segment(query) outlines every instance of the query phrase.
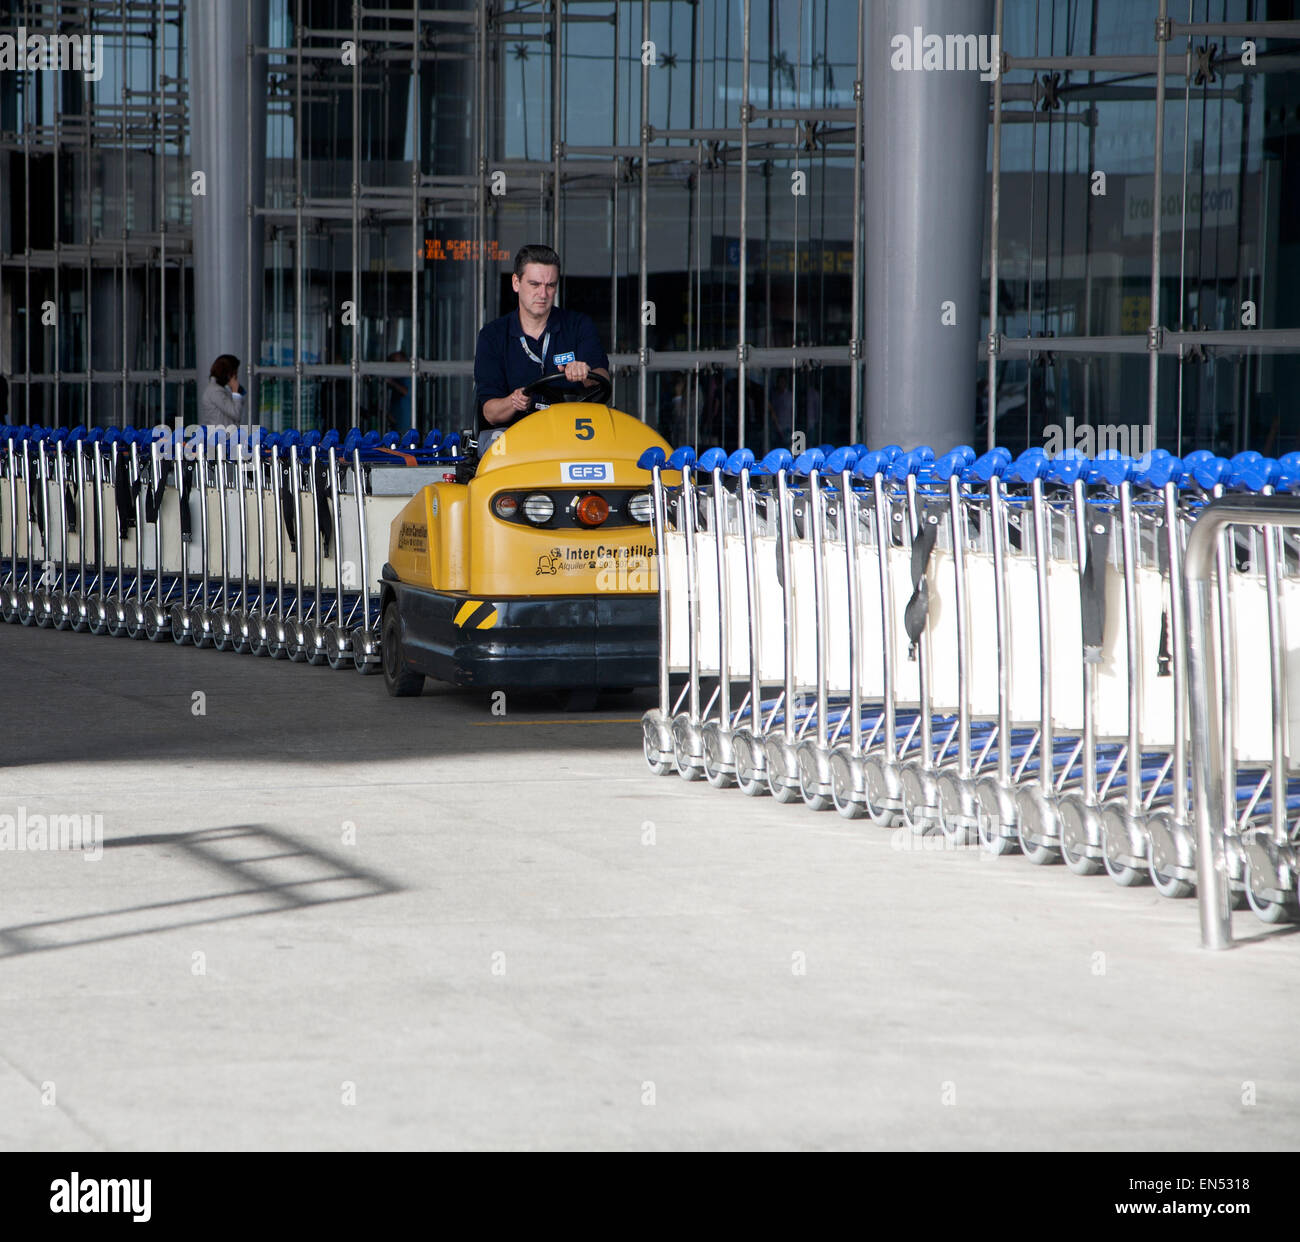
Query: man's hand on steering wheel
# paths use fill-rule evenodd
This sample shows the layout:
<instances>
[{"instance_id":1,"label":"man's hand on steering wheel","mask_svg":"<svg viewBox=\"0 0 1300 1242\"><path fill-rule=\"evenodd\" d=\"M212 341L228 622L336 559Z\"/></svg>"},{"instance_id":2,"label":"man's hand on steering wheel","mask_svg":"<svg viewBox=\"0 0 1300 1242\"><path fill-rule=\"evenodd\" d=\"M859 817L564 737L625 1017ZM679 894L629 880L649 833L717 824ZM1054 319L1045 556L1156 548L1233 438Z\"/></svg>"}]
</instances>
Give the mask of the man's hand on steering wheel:
<instances>
[{"instance_id":1,"label":"man's hand on steering wheel","mask_svg":"<svg viewBox=\"0 0 1300 1242\"><path fill-rule=\"evenodd\" d=\"M607 404L613 390L611 381L602 374L591 371L586 363L575 362L566 365L565 370L541 377L516 391L528 398L539 397L549 404L572 403L586 403ZM561 382L576 380L578 376L569 374L575 368L583 368L587 373L581 377L592 385L581 393L568 392L558 386Z\"/></svg>"}]
</instances>

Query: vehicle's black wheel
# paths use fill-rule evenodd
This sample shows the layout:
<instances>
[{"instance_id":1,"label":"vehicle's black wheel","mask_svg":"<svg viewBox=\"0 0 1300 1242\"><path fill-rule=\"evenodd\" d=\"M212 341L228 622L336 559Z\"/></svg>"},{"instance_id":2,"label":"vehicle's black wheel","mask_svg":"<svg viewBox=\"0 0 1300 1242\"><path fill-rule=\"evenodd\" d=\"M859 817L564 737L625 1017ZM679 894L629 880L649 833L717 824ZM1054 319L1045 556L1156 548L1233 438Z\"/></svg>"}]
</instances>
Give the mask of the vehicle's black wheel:
<instances>
[{"instance_id":1,"label":"vehicle's black wheel","mask_svg":"<svg viewBox=\"0 0 1300 1242\"><path fill-rule=\"evenodd\" d=\"M388 603L383 616L381 646L383 671L385 686L389 694L395 697L410 697L420 695L423 691L425 676L406 667L400 638L401 628L397 602Z\"/></svg>"}]
</instances>

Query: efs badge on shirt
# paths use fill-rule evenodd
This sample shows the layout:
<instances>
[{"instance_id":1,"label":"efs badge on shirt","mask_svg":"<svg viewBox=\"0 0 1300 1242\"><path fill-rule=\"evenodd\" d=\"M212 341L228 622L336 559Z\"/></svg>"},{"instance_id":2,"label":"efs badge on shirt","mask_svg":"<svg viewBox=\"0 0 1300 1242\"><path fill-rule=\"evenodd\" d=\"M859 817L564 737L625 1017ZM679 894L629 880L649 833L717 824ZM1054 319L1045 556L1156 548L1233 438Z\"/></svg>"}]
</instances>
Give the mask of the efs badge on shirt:
<instances>
[{"instance_id":1,"label":"efs badge on shirt","mask_svg":"<svg viewBox=\"0 0 1300 1242\"><path fill-rule=\"evenodd\" d=\"M553 363L558 367L562 367L575 361L575 355L573 351L562 353L553 354Z\"/></svg>"}]
</instances>

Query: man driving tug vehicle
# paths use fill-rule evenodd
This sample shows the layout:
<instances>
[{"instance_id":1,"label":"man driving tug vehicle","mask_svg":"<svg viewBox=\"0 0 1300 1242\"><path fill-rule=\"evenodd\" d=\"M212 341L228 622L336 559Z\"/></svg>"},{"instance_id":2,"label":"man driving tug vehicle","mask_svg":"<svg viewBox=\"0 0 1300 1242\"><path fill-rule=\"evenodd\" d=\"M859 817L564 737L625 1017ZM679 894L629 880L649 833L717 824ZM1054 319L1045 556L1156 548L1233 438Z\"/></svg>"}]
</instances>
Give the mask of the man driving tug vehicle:
<instances>
[{"instance_id":1,"label":"man driving tug vehicle","mask_svg":"<svg viewBox=\"0 0 1300 1242\"><path fill-rule=\"evenodd\" d=\"M560 257L554 249L540 244L523 246L516 254L512 285L519 298L516 309L485 326L479 333L474 368L478 422L481 455L498 429L505 428L535 408L547 408L523 389L543 377L563 373L565 385L575 390L596 385L593 375L609 380L609 363L591 319L583 313L554 306L560 274Z\"/></svg>"},{"instance_id":2,"label":"man driving tug vehicle","mask_svg":"<svg viewBox=\"0 0 1300 1242\"><path fill-rule=\"evenodd\" d=\"M390 694L419 695L427 675L461 686L560 690L571 708L590 708L598 691L656 684L658 673L658 577L648 452L663 461L671 447L646 423L608 405L612 392L608 361L589 317L554 306L560 259L548 246L527 246L516 255L514 283L519 307L480 332L475 365L479 428L489 428L467 470L422 487L393 520L381 589L383 674Z\"/></svg>"}]
</instances>

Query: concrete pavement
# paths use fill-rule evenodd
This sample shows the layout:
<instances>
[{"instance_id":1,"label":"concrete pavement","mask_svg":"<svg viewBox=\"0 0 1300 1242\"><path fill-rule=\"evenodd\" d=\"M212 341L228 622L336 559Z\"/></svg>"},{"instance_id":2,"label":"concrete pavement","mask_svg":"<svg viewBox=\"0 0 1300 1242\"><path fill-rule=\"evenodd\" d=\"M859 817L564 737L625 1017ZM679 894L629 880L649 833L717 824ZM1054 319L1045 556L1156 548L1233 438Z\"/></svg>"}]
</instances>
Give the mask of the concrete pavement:
<instances>
[{"instance_id":1,"label":"concrete pavement","mask_svg":"<svg viewBox=\"0 0 1300 1242\"><path fill-rule=\"evenodd\" d=\"M485 697L432 688L420 700L389 700L379 679L208 651L0 625L0 814L103 816L104 854L95 862L69 851L0 851L0 1146L5 1149L514 1148L1294 1149L1300 1142L1300 1077L1293 1048L1300 939L1236 915L1244 946L1217 956L1199 950L1195 904L972 851L918 850L899 834L646 772L635 722L648 697L609 701L592 716L566 716L547 698L511 698L498 718Z\"/></svg>"}]
</instances>

